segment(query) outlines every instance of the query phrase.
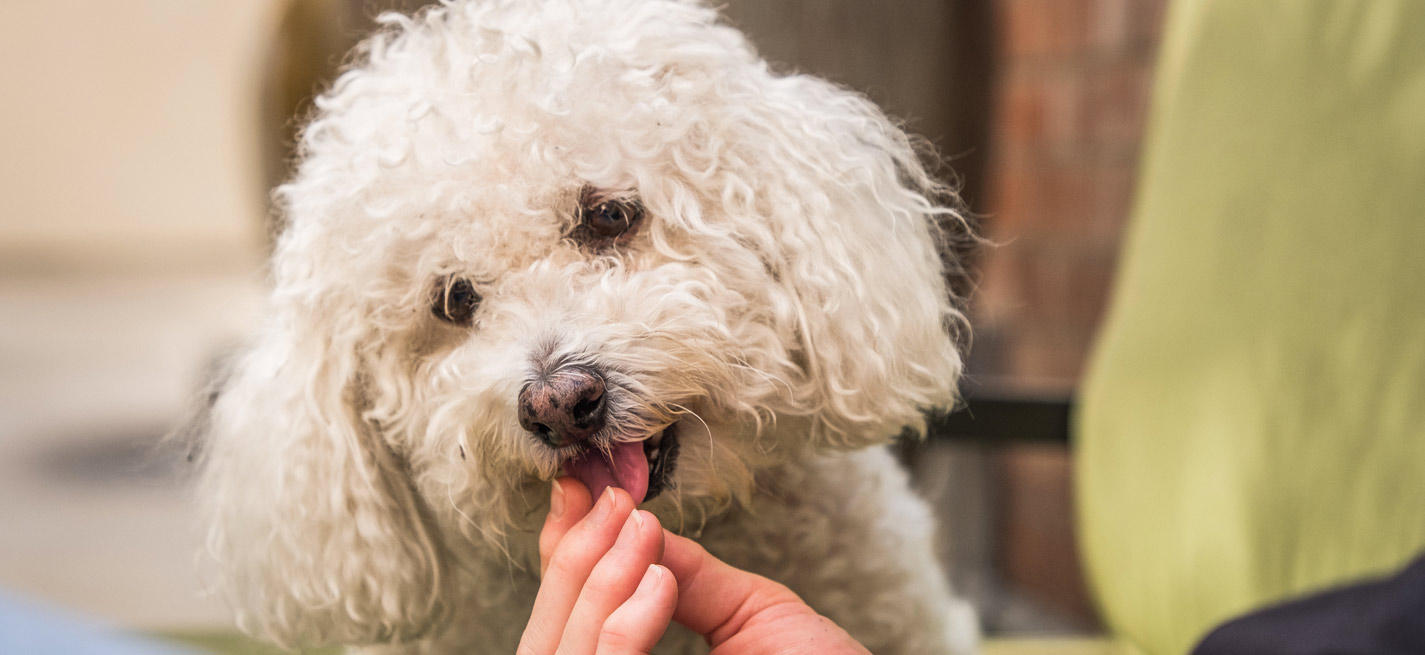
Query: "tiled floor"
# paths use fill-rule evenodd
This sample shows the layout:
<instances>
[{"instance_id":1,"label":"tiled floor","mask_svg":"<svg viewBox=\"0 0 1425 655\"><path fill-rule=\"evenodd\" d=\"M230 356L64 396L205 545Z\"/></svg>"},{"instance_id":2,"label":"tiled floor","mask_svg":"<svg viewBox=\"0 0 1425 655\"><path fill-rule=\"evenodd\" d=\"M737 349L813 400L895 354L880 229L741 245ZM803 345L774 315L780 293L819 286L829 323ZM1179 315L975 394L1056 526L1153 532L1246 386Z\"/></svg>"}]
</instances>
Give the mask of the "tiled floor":
<instances>
[{"instance_id":1,"label":"tiled floor","mask_svg":"<svg viewBox=\"0 0 1425 655\"><path fill-rule=\"evenodd\" d=\"M184 410L202 378L205 363L240 339L252 324L259 304L260 282L250 273L197 275L57 276L0 278L0 589L131 628L167 628L223 624L227 614L216 601L201 596L196 564L198 545L190 497L183 480L187 465L160 441Z\"/></svg>"}]
</instances>

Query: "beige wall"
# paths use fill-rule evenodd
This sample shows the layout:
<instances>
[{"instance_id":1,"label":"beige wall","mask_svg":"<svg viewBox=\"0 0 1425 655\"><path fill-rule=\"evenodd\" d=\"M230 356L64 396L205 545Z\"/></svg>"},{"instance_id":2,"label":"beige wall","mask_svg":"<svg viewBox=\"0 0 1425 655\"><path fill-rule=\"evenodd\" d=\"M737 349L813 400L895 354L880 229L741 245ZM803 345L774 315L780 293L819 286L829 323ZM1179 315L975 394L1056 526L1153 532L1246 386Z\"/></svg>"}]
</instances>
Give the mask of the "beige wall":
<instances>
[{"instance_id":1,"label":"beige wall","mask_svg":"<svg viewBox=\"0 0 1425 655\"><path fill-rule=\"evenodd\" d=\"M260 249L262 200L254 134L257 72L263 41L275 16L274 0L6 0L0 3L0 146L0 272L128 268L178 268L255 260Z\"/></svg>"}]
</instances>

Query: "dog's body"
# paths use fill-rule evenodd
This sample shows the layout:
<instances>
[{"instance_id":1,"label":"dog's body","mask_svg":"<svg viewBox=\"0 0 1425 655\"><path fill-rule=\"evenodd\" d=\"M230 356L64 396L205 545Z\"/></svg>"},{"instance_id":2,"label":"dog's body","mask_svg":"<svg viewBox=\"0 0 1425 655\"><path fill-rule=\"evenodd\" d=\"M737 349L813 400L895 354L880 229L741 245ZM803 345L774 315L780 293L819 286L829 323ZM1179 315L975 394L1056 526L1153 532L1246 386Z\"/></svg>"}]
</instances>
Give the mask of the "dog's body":
<instances>
[{"instance_id":1,"label":"dog's body","mask_svg":"<svg viewBox=\"0 0 1425 655\"><path fill-rule=\"evenodd\" d=\"M959 220L899 129L862 98L817 79L771 74L736 31L715 25L715 12L691 3L652 0L454 3L401 19L365 45L364 58L325 95L304 135L299 173L279 193L287 223L276 253L271 317L255 347L239 361L214 409L202 474L212 550L244 627L278 641L365 644L377 652L505 653L513 651L538 586L536 536L547 505L548 480L563 470L592 488L621 485L671 529L696 537L719 558L785 583L877 653L945 653L973 648L973 616L951 597L931 551L932 522L883 445L907 428L923 428L923 411L951 405L961 365L955 342L964 320L949 300L936 222ZM700 638L673 630L663 644L671 653L704 650Z\"/></svg>"}]
</instances>

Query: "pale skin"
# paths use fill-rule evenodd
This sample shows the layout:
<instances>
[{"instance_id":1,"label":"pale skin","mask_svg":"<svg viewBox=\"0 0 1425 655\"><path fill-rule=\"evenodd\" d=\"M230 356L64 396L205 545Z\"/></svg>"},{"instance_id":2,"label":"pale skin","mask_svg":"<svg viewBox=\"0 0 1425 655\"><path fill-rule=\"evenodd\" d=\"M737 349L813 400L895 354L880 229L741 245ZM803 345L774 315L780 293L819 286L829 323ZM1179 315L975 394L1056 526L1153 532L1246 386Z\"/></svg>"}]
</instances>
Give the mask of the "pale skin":
<instances>
[{"instance_id":1,"label":"pale skin","mask_svg":"<svg viewBox=\"0 0 1425 655\"><path fill-rule=\"evenodd\" d=\"M867 651L836 624L815 612L787 587L768 579L733 567L715 558L695 542L666 532L652 514L635 508L631 497L622 489L610 488L595 501L581 483L568 477L554 481L549 513L539 539L542 582L517 655L632 655L649 653L673 620L704 636L715 655L805 654L810 655L865 655Z\"/></svg>"}]
</instances>

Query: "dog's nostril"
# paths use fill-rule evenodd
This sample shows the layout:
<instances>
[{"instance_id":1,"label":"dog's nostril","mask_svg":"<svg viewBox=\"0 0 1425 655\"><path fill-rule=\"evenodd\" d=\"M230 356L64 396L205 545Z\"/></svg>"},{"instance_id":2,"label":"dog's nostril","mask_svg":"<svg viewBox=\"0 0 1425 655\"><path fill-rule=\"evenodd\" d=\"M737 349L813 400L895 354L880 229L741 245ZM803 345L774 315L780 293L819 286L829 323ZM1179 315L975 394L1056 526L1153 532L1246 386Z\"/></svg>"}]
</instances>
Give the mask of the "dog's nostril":
<instances>
[{"instance_id":1,"label":"dog's nostril","mask_svg":"<svg viewBox=\"0 0 1425 655\"><path fill-rule=\"evenodd\" d=\"M538 438L553 446L559 446L564 445L563 440L557 438L552 429L548 426L542 423L536 423L532 425L532 430Z\"/></svg>"},{"instance_id":2,"label":"dog's nostril","mask_svg":"<svg viewBox=\"0 0 1425 655\"><path fill-rule=\"evenodd\" d=\"M586 424L596 417L601 412L604 398L603 390L599 390L594 393L578 401L570 411L575 422L579 424Z\"/></svg>"}]
</instances>

